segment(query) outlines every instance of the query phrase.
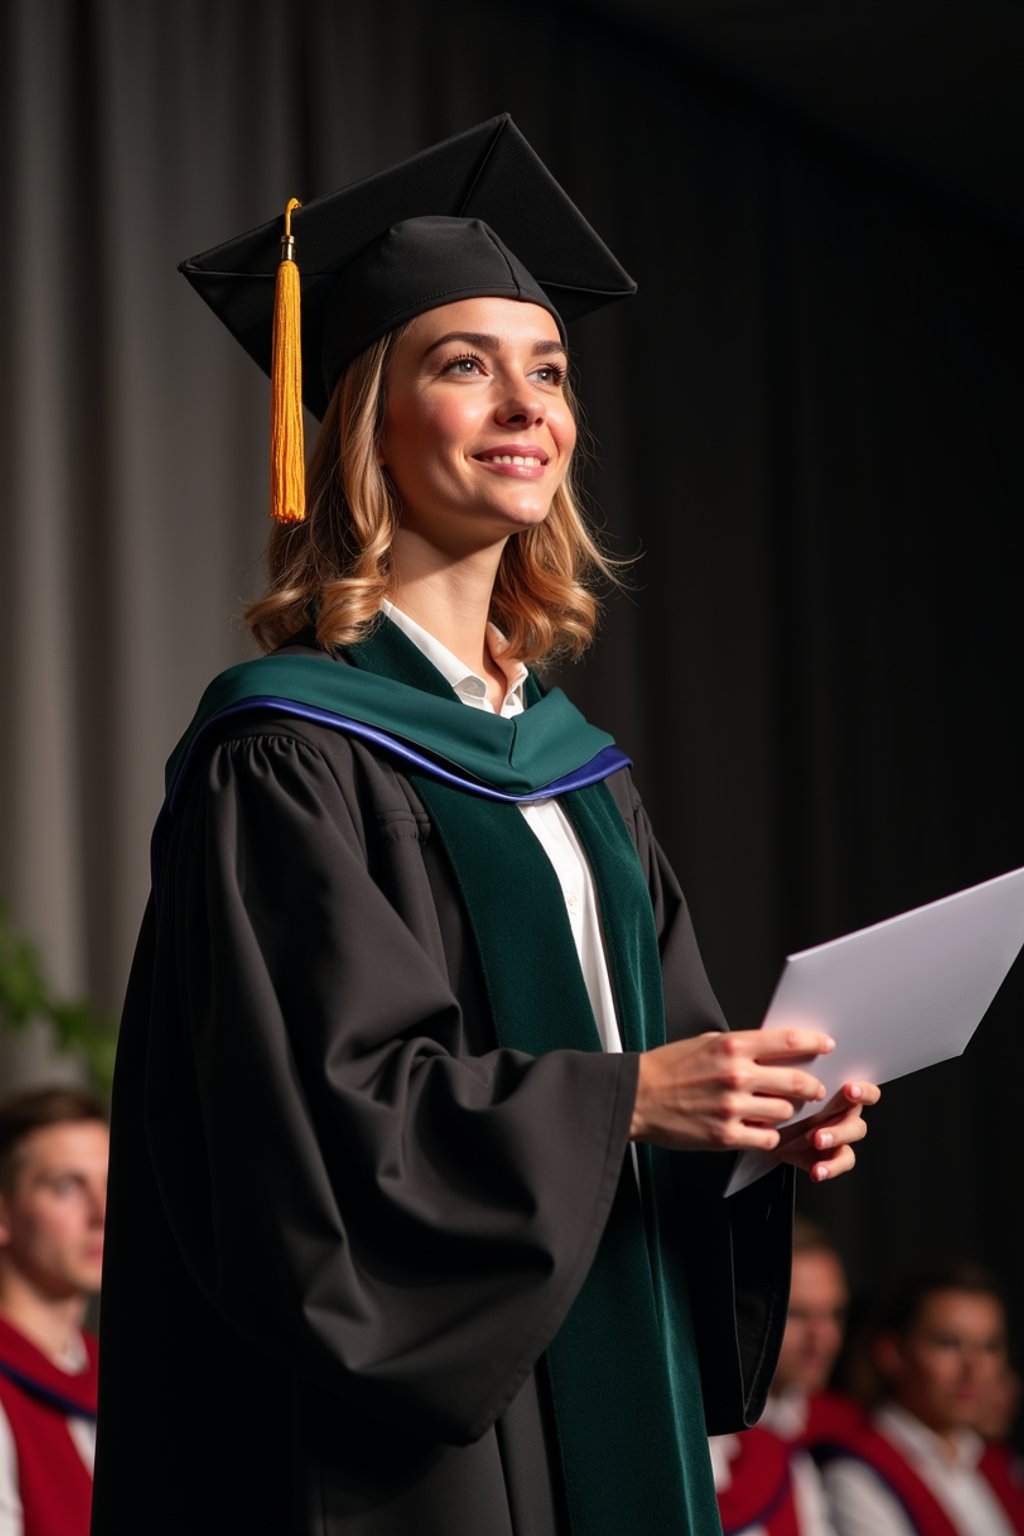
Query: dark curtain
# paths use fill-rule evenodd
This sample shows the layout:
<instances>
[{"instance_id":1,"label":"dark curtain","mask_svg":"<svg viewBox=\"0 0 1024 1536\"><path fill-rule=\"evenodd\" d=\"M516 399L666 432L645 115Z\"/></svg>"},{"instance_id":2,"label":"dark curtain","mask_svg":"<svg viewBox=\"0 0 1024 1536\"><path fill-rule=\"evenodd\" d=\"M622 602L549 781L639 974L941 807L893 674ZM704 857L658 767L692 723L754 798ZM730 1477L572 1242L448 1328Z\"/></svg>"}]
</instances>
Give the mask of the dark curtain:
<instances>
[{"instance_id":1,"label":"dark curtain","mask_svg":"<svg viewBox=\"0 0 1024 1536\"><path fill-rule=\"evenodd\" d=\"M165 758L209 675L247 652L236 615L255 586L263 531L266 387L174 271L178 260L274 214L290 195L314 196L506 108L640 282L639 298L578 325L576 360L596 449L588 484L609 544L632 564L591 658L564 682L636 757L638 779L690 897L712 977L736 1025L757 1024L785 954L1024 862L1015 523L1024 483L1020 451L1021 233L801 124L701 70L667 39L563 5L334 0L8 0L0 24L8 267L0 291L10 351L1 416L7 597L0 613L0 675L9 730L0 777L0 894L50 954L59 980L117 1002L146 885L146 841ZM1018 1168L1016 1087L1024 1067L1021 977L1012 978L963 1060L890 1088L856 1177L804 1198L838 1236L858 1282L868 1286L920 1251L959 1250L996 1266L1018 1294L1024 1284L1024 1237L1006 1213L1004 1172Z\"/></svg>"}]
</instances>

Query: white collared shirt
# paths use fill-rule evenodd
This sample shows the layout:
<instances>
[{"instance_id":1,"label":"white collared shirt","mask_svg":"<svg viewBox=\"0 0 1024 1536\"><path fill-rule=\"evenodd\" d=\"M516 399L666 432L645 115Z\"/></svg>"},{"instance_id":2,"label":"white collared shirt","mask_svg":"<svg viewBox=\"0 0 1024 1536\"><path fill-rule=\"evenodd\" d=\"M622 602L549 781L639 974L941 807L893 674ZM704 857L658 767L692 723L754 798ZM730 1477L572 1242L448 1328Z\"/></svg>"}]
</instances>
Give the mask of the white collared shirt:
<instances>
[{"instance_id":1,"label":"white collared shirt","mask_svg":"<svg viewBox=\"0 0 1024 1536\"><path fill-rule=\"evenodd\" d=\"M619 1052L622 1048L593 879L583 850L572 827L555 798L524 804L518 807L550 861L560 885L589 1000L605 1051ZM495 713L488 697L486 680L474 672L429 633L390 602L382 602L383 612L416 646L449 683L460 700L469 707ZM495 625L488 625L488 643L492 658L506 676L507 689L500 713L504 718L524 713L523 687L528 670L522 662L506 656L507 644Z\"/></svg>"},{"instance_id":2,"label":"white collared shirt","mask_svg":"<svg viewBox=\"0 0 1024 1536\"><path fill-rule=\"evenodd\" d=\"M892 1443L934 1495L955 1528L965 1536L1013 1536L1013 1527L985 1477L977 1469L985 1445L979 1436L967 1429L959 1430L953 1438L952 1455L948 1443L909 1412L892 1403L876 1412L873 1425ZM869 1467L858 1461L840 1458L826 1466L824 1479L838 1536L915 1536L915 1528L900 1503Z\"/></svg>"},{"instance_id":3,"label":"white collared shirt","mask_svg":"<svg viewBox=\"0 0 1024 1536\"><path fill-rule=\"evenodd\" d=\"M760 1423L786 1441L793 1442L801 1440L807 1427L808 1411L808 1398L806 1392L797 1387L789 1387L779 1393L769 1394Z\"/></svg>"}]
</instances>

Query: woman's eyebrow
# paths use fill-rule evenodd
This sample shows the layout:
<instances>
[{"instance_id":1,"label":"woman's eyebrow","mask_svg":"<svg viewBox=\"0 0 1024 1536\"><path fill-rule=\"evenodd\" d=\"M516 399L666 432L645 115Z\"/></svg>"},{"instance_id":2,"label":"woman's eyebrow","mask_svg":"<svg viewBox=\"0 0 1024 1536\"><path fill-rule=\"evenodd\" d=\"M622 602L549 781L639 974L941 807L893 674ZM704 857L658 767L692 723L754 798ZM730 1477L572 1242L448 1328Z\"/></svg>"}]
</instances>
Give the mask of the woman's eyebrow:
<instances>
[{"instance_id":1,"label":"woman's eyebrow","mask_svg":"<svg viewBox=\"0 0 1024 1536\"><path fill-rule=\"evenodd\" d=\"M456 331L447 333L439 338L426 349L424 356L428 356L439 347L455 341L463 342L487 350L494 350L500 347L500 341L498 337L488 334Z\"/></svg>"},{"instance_id":2,"label":"woman's eyebrow","mask_svg":"<svg viewBox=\"0 0 1024 1536\"><path fill-rule=\"evenodd\" d=\"M498 351L502 344L500 338L491 334L457 331L444 334L426 349L424 357L428 356L437 349L452 342L459 342L474 346L482 350ZM534 355L547 355L557 352L568 356L567 348L560 340L538 340L533 344L532 351Z\"/></svg>"}]
</instances>

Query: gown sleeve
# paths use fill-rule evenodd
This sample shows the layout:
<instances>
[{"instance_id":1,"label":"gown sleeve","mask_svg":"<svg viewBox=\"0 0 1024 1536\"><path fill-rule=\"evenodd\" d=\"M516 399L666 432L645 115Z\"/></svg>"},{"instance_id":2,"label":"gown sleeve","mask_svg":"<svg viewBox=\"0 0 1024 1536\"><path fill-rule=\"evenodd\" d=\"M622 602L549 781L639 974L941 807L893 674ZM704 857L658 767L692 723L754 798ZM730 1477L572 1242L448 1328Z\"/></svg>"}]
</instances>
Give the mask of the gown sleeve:
<instances>
[{"instance_id":1,"label":"gown sleeve","mask_svg":"<svg viewBox=\"0 0 1024 1536\"><path fill-rule=\"evenodd\" d=\"M762 1413L780 1349L788 1304L795 1174L792 1167L782 1164L736 1195L725 1198L723 1192L734 1162L732 1153L679 1152L672 1154L678 1201L680 1240L686 1244L688 1281L694 1315L708 1434L727 1434L752 1426ZM619 776L608 784L632 833L650 890L662 959L667 1037L670 1041L728 1027L703 967L686 901L675 873L655 837L639 795L629 779Z\"/></svg>"},{"instance_id":2,"label":"gown sleeve","mask_svg":"<svg viewBox=\"0 0 1024 1536\"><path fill-rule=\"evenodd\" d=\"M557 1050L538 1059L505 1048L471 1053L450 979L372 877L366 811L356 777L340 771L352 749L344 742L327 754L299 736L270 732L221 742L195 774L165 846L155 913L143 1089L148 1150L174 1241L199 1290L240 1332L312 1383L373 1418L432 1441L463 1444L479 1437L514 1395L561 1323L593 1259L623 1163L635 1090L636 1059Z\"/></svg>"}]
</instances>

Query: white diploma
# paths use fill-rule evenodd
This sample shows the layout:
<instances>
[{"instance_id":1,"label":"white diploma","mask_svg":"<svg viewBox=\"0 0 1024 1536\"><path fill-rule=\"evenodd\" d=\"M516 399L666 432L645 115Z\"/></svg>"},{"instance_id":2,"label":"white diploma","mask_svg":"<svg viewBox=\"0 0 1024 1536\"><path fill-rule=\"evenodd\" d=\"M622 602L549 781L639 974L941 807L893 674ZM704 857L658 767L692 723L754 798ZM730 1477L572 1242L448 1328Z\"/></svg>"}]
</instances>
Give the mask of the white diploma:
<instances>
[{"instance_id":1,"label":"white diploma","mask_svg":"<svg viewBox=\"0 0 1024 1536\"><path fill-rule=\"evenodd\" d=\"M812 1069L832 1097L846 1081L863 1080L881 1084L962 1053L1024 944L1024 869L1019 869L836 940L788 957L761 1027L805 1026L826 1031L837 1043L832 1054L815 1057ZM754 1151L741 1154L725 1192L728 1196L747 1186L777 1163L777 1154ZM827 1099L798 1110L784 1128L820 1111Z\"/></svg>"}]
</instances>

